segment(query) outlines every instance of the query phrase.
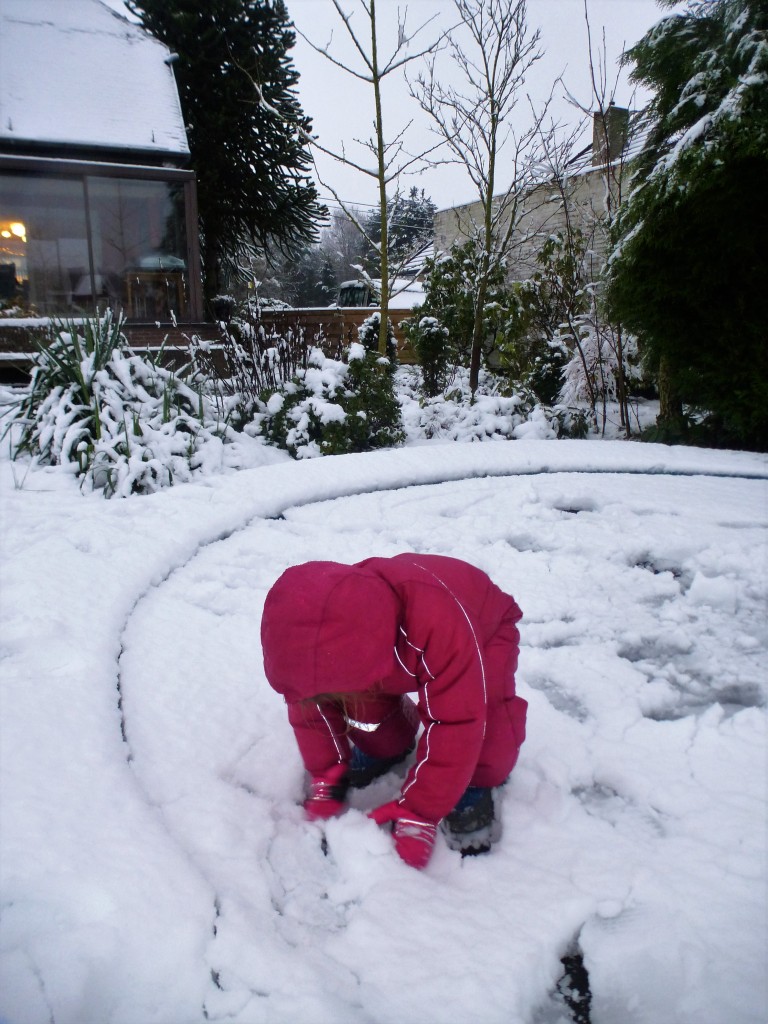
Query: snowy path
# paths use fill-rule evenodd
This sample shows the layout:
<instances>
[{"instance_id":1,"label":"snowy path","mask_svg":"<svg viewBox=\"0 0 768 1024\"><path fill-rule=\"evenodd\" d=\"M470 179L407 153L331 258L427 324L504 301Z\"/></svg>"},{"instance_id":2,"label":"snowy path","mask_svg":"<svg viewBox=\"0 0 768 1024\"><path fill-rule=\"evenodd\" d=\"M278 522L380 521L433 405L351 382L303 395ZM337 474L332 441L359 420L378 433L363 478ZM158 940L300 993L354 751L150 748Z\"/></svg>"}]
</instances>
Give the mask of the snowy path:
<instances>
[{"instance_id":1,"label":"snowy path","mask_svg":"<svg viewBox=\"0 0 768 1024\"><path fill-rule=\"evenodd\" d=\"M549 994L562 971L559 960L578 936L590 972L595 1024L673 1021L757 1024L766 1015L760 955L765 923L765 463L760 458L614 444L543 443L427 448L266 468L128 503L95 503L70 494L6 493L5 581L16 604L2 607L6 684L3 696L3 921L3 1014L11 1022L183 1024L207 1019L251 1023L555 1024L566 1012ZM531 735L504 797L505 838L491 857L463 862L442 847L425 875L412 872L393 857L388 838L355 810L327 826L328 855L323 855L320 826L304 823L297 803L303 778L280 702L264 683L257 629L265 591L286 564L319 557L348 561L412 548L453 554L474 561L517 596L525 612L520 689L531 702ZM358 810L388 797L396 778L356 796Z\"/></svg>"}]
</instances>

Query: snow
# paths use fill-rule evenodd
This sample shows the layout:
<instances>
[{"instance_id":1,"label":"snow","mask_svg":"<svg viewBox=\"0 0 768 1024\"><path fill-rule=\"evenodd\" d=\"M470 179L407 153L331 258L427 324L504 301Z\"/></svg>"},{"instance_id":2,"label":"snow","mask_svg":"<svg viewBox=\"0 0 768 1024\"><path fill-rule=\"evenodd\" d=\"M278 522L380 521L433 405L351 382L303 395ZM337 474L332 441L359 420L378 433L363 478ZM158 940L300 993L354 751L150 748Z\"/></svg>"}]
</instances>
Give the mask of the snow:
<instances>
[{"instance_id":1,"label":"snow","mask_svg":"<svg viewBox=\"0 0 768 1024\"><path fill-rule=\"evenodd\" d=\"M7 142L36 142L166 152L188 158L189 152L177 89L168 58L169 48L98 0L0 0L0 140Z\"/></svg>"},{"instance_id":2,"label":"snow","mask_svg":"<svg viewBox=\"0 0 768 1024\"><path fill-rule=\"evenodd\" d=\"M729 122L745 122L749 119L756 99L767 86L768 43L763 29L747 3L737 3L716 8L711 15L711 26L716 33L722 30L723 38L710 49L702 48L699 57L694 62L690 79L681 88L680 101L667 117L669 124L687 104L693 103L704 110L700 118L682 132L670 150L659 158L650 177L660 177L676 171L680 180L677 185L685 192L696 179L689 166L680 170L680 159L692 149L698 149L698 155L730 144L730 136L723 128ZM661 20L648 37L652 46L667 46L669 39L679 32L679 15L673 15ZM697 14L689 12L694 24ZM689 22L687 31L696 31ZM750 119L749 131L754 134Z\"/></svg>"},{"instance_id":3,"label":"snow","mask_svg":"<svg viewBox=\"0 0 768 1024\"><path fill-rule=\"evenodd\" d=\"M70 472L8 463L7 444L0 463L2 535L0 754L0 1018L4 1024L456 1024L564 1024L571 1019L556 987L564 954L578 943L591 979L593 1024L764 1024L766 1017L766 536L768 469L764 456L608 441L522 440L483 444L425 443L391 451L294 461L254 444L251 469L215 474L144 497L108 500L80 493ZM451 554L476 563L516 597L524 611L518 691L530 701L529 736L502 799L504 835L489 856L462 860L441 843L426 871L417 873L395 858L390 838L362 813L398 790L394 774L355 794L351 810L326 825L305 822L300 806L304 776L281 701L264 681L259 640L260 611L267 589L286 566L315 557L350 561L404 550Z\"/></svg>"}]
</instances>

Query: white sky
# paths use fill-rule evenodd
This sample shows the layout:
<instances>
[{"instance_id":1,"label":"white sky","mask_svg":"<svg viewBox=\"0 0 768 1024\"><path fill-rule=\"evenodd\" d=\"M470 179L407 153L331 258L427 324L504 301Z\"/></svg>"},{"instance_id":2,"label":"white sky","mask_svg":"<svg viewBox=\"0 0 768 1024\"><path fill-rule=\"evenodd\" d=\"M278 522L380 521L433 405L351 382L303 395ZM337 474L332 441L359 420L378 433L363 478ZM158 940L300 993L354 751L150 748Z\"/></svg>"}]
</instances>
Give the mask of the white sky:
<instances>
[{"instance_id":1,"label":"white sky","mask_svg":"<svg viewBox=\"0 0 768 1024\"><path fill-rule=\"evenodd\" d=\"M314 132L329 149L340 150L343 143L349 156L371 167L371 154L352 141L371 136L373 121L373 91L335 67L299 36L291 55L300 74L299 93L304 112L312 119ZM559 75L563 73L569 89L584 106L592 106L584 0L528 0L528 19L531 30L540 28L543 57L532 72L527 85L534 103L541 104ZM587 0L595 54L601 52L603 31L605 35L609 89L617 82L617 58L667 12L653 0ZM451 0L376 0L381 54L386 56L396 29L398 10L407 12L407 25L411 30L433 18L414 45L419 49L456 20ZM411 151L421 151L431 143L429 122L409 96L402 73L385 80L383 115L386 135L391 140L412 120L406 139ZM348 36L330 0L286 0L288 12L297 27L321 47L331 41L331 52L344 59L349 53ZM402 179L401 186L406 191L414 184L426 191L440 209L475 198L465 172L458 168L445 166L426 170ZM378 202L374 180L320 155L317 162L322 178L331 183L343 199L360 205ZM554 112L562 123L575 124L580 116L560 93ZM365 16L359 0L344 0L343 9L353 13L362 38L365 31ZM616 87L615 100L620 105L632 105L632 91L623 72ZM113 9L124 10L122 0L105 0ZM528 107L524 99L521 128L528 119ZM328 190L320 186L322 198L331 198ZM416 72L417 62L409 66Z\"/></svg>"},{"instance_id":2,"label":"white sky","mask_svg":"<svg viewBox=\"0 0 768 1024\"><path fill-rule=\"evenodd\" d=\"M350 143L353 138L370 138L373 121L373 91L337 69L299 37L293 52L294 62L302 77L298 88L305 113L312 118L314 130L325 145L336 150L345 141L348 153L371 167L370 153ZM530 29L540 28L543 57L532 72L527 84L534 103L541 103L549 94L553 81L563 72L569 89L582 104L591 107L587 31L583 0L529 0L528 15ZM609 88L616 83L618 57L666 13L652 0L588 0L589 16L596 56L602 49L602 35L605 30ZM393 138L410 120L414 122L407 138L413 151L422 150L430 143L429 121L410 97L402 74L386 80L383 114L387 138ZM298 29L306 33L316 45L326 45L333 32L332 53L347 53L347 33L330 0L287 0L288 10ZM444 165L401 180L406 191L412 184L423 187L440 209L475 198L464 170ZM375 181L323 158L317 158L322 176L332 183L342 198L360 203L377 202ZM444 0L410 0L407 23L411 30L431 18L435 18L416 41L427 42L455 20L453 4ZM401 0L376 0L380 37L386 41L395 31L398 10L406 9ZM558 89L558 101L555 108L558 120L574 125L580 117ZM623 71L614 95L618 105L631 105L632 90ZM364 13L358 0L348 0L343 9L354 12L362 36ZM523 98L523 121L527 123L529 107ZM391 52L379 43L385 55ZM415 71L419 62L408 66Z\"/></svg>"}]
</instances>

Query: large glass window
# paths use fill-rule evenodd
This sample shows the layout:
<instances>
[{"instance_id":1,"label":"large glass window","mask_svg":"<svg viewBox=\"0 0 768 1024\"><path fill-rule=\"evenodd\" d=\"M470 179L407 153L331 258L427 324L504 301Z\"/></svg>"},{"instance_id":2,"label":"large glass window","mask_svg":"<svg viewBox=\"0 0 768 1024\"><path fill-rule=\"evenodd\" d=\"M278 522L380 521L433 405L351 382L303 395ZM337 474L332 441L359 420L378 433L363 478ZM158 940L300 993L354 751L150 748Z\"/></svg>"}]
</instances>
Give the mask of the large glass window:
<instances>
[{"instance_id":1,"label":"large glass window","mask_svg":"<svg viewBox=\"0 0 768 1024\"><path fill-rule=\"evenodd\" d=\"M96 288L107 294L112 305L117 298L129 317L141 320L169 320L172 315L182 319L187 313L187 275L183 188L180 184L157 181L99 177L86 179Z\"/></svg>"},{"instance_id":2,"label":"large glass window","mask_svg":"<svg viewBox=\"0 0 768 1024\"><path fill-rule=\"evenodd\" d=\"M99 176L55 178L32 174L4 174L0 176L0 308L17 305L36 315L74 315L109 306L122 310L132 319L148 321L186 318L190 312L183 183Z\"/></svg>"},{"instance_id":3,"label":"large glass window","mask_svg":"<svg viewBox=\"0 0 768 1024\"><path fill-rule=\"evenodd\" d=\"M0 306L18 306L41 315L69 312L73 290L79 280L90 272L83 181L74 179L34 178L24 175L0 175Z\"/></svg>"}]
</instances>

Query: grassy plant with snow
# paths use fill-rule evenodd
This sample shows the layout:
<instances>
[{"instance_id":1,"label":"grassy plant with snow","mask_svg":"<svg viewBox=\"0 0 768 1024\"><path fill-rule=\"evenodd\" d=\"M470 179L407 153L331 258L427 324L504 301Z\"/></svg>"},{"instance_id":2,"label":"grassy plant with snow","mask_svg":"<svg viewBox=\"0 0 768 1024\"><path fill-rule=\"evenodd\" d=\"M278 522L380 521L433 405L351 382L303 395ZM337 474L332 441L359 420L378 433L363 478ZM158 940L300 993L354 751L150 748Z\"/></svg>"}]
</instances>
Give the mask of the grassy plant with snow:
<instances>
[{"instance_id":1,"label":"grassy plant with snow","mask_svg":"<svg viewBox=\"0 0 768 1024\"><path fill-rule=\"evenodd\" d=\"M18 429L14 450L15 457L27 453L40 463L69 465L81 479L84 489L101 489L106 496L151 492L177 481L187 481L201 461L200 451L204 444L220 438L225 429L216 419L215 407L208 401L203 389L190 387L183 374L163 367L146 355L139 356L128 348L122 330L122 320L108 311L102 318L59 322L52 343L39 353L29 386L16 407L13 425Z\"/></svg>"},{"instance_id":2,"label":"grassy plant with snow","mask_svg":"<svg viewBox=\"0 0 768 1024\"><path fill-rule=\"evenodd\" d=\"M273 329L267 332L261 322L259 307L248 302L218 326L219 337L216 342L205 341L195 334L190 339L190 353L197 375L208 382L216 396L222 416L237 430L242 430L263 412L263 397L278 391L302 369L306 369L308 356L314 344L319 346L324 340L321 329L311 340L303 327L287 326L280 334ZM219 296L220 305L226 305L225 300L232 297Z\"/></svg>"}]
</instances>

